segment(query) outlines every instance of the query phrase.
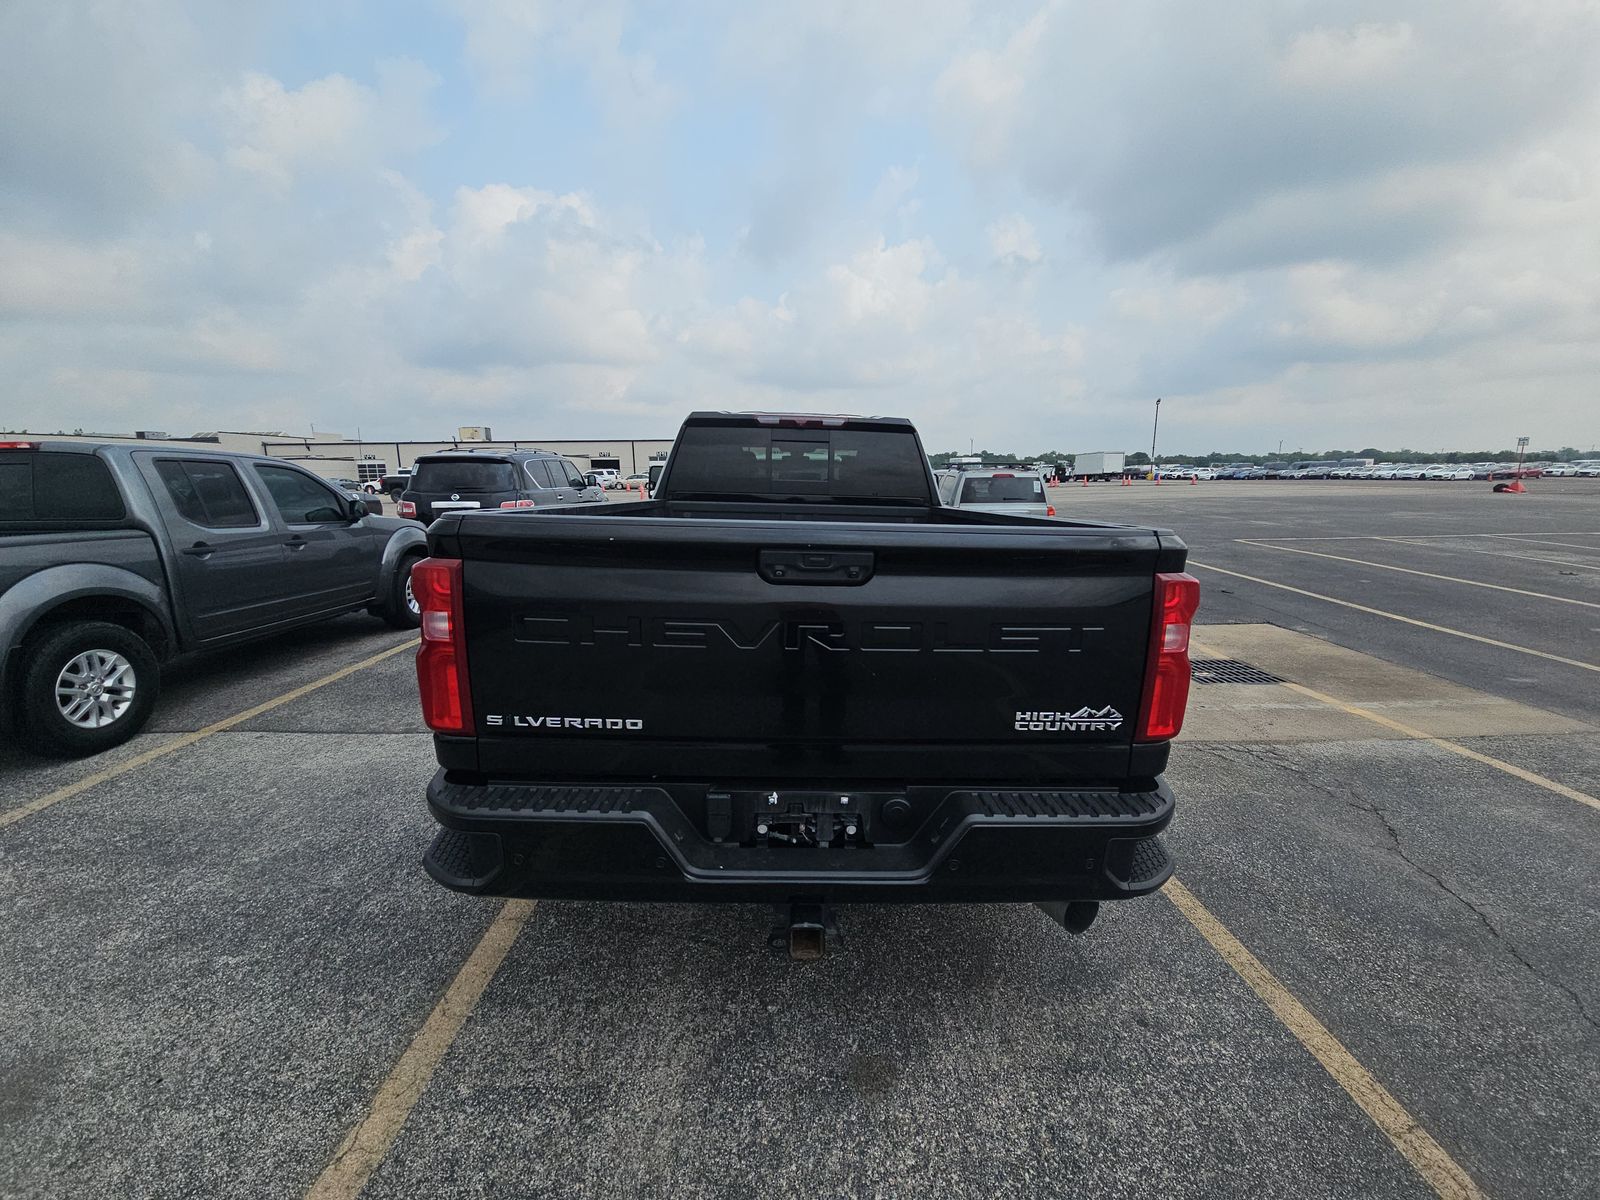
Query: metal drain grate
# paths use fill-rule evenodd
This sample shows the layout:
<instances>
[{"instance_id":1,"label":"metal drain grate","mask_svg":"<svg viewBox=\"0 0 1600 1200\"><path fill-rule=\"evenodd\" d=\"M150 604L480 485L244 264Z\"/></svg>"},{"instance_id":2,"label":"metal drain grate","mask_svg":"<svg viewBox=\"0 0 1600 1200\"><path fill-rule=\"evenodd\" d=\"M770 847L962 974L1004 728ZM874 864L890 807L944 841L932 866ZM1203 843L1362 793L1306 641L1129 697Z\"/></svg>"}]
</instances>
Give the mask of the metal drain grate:
<instances>
[{"instance_id":1,"label":"metal drain grate","mask_svg":"<svg viewBox=\"0 0 1600 1200\"><path fill-rule=\"evenodd\" d=\"M1281 678L1245 662L1228 659L1194 659L1191 664L1192 679L1197 684L1275 684L1285 682Z\"/></svg>"}]
</instances>

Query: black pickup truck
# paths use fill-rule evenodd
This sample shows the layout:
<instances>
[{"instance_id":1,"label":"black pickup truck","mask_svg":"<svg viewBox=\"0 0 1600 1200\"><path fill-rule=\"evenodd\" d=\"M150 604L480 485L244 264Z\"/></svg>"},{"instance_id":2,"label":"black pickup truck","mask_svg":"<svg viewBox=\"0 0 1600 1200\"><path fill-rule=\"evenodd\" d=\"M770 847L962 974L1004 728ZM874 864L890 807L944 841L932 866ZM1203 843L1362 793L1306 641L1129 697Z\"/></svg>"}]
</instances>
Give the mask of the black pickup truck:
<instances>
[{"instance_id":1,"label":"black pickup truck","mask_svg":"<svg viewBox=\"0 0 1600 1200\"><path fill-rule=\"evenodd\" d=\"M525 513L449 513L434 521L414 580L423 611L418 667L424 718L433 730L439 767L426 792L440 830L424 862L436 881L463 892L534 897L762 902L790 905L795 927L831 901L1039 901L1069 928L1085 928L1099 902L1153 892L1172 870L1159 836L1174 810L1162 773L1188 701L1188 628L1199 598L1182 542L1167 530L943 508L917 432L903 419L700 412L686 419L652 500Z\"/></svg>"},{"instance_id":2,"label":"black pickup truck","mask_svg":"<svg viewBox=\"0 0 1600 1200\"><path fill-rule=\"evenodd\" d=\"M353 610L368 609L400 628L415 628L420 616L409 582L410 569L425 553L421 524L369 514L368 503L289 463L254 456L188 449L62 442L0 441L0 728L44 752L76 756L105 750L134 735L151 714L160 686L160 665L178 654L218 649Z\"/></svg>"}]
</instances>

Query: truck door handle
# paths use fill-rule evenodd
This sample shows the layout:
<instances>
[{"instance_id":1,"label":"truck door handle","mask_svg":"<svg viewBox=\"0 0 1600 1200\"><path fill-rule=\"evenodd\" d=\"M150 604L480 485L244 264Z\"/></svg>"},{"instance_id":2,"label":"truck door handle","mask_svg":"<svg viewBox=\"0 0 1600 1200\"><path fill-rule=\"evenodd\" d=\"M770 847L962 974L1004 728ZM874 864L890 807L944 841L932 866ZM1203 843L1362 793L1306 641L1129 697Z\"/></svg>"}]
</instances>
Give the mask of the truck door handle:
<instances>
[{"instance_id":1,"label":"truck door handle","mask_svg":"<svg viewBox=\"0 0 1600 1200\"><path fill-rule=\"evenodd\" d=\"M284 543L292 550L299 550L303 549L307 543L300 535L296 535Z\"/></svg>"},{"instance_id":2,"label":"truck door handle","mask_svg":"<svg viewBox=\"0 0 1600 1200\"><path fill-rule=\"evenodd\" d=\"M207 560L214 552L214 547L202 541L197 541L191 546L180 551L187 555Z\"/></svg>"},{"instance_id":3,"label":"truck door handle","mask_svg":"<svg viewBox=\"0 0 1600 1200\"><path fill-rule=\"evenodd\" d=\"M798 550L761 550L759 557L759 573L768 583L779 584L860 586L873 576L875 557L873 552Z\"/></svg>"}]
</instances>

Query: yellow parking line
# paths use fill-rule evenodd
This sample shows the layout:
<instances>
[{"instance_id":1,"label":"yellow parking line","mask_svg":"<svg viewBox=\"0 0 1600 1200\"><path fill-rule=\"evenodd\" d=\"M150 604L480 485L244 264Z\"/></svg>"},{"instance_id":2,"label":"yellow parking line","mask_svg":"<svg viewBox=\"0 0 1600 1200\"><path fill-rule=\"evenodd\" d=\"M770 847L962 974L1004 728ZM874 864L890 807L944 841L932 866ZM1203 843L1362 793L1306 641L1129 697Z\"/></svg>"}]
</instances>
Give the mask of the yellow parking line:
<instances>
[{"instance_id":1,"label":"yellow parking line","mask_svg":"<svg viewBox=\"0 0 1600 1200\"><path fill-rule=\"evenodd\" d=\"M174 739L19 806L0 813L0 829L161 758L286 704L415 646L415 639L404 642L267 701Z\"/></svg>"},{"instance_id":2,"label":"yellow parking line","mask_svg":"<svg viewBox=\"0 0 1600 1200\"><path fill-rule=\"evenodd\" d=\"M1182 883L1173 877L1162 892L1384 1134L1438 1196L1447 1200L1479 1200L1485 1195L1461 1166L1341 1043Z\"/></svg>"},{"instance_id":3,"label":"yellow parking line","mask_svg":"<svg viewBox=\"0 0 1600 1200\"><path fill-rule=\"evenodd\" d=\"M1439 625L1364 605L1203 563L1190 559L1188 565L1300 595L1437 632L1599 673L1600 665L1570 658Z\"/></svg>"},{"instance_id":4,"label":"yellow parking line","mask_svg":"<svg viewBox=\"0 0 1600 1200\"><path fill-rule=\"evenodd\" d=\"M387 1154L434 1073L535 910L537 901L507 900L500 911L379 1088L365 1116L344 1137L329 1163L305 1193L306 1200L356 1200Z\"/></svg>"},{"instance_id":5,"label":"yellow parking line","mask_svg":"<svg viewBox=\"0 0 1600 1200\"><path fill-rule=\"evenodd\" d=\"M1253 539L1234 539L1242 544L1263 548L1356 564L1471 586L1511 593L1523 596L1600 609L1599 603L1466 579L1403 567L1292 547L1273 545L1265 541Z\"/></svg>"},{"instance_id":6,"label":"yellow parking line","mask_svg":"<svg viewBox=\"0 0 1600 1200\"><path fill-rule=\"evenodd\" d=\"M1368 709L1348 703L1299 683L1283 681L1281 686L1350 715L1375 723L1411 739L1426 742L1436 747L1480 763L1599 811L1600 799L1554 780L1497 758L1471 749L1456 742L1430 734ZM1223 657L1218 651L1204 647L1195 639L1190 644L1201 653L1211 657Z\"/></svg>"}]
</instances>

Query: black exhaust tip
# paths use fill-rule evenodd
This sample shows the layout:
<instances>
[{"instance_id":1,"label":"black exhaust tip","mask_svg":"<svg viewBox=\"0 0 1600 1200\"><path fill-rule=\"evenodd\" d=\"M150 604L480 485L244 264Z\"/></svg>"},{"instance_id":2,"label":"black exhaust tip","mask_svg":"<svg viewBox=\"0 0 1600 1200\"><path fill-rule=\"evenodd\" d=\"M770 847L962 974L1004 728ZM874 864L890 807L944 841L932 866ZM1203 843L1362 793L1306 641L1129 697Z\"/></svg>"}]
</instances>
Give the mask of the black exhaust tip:
<instances>
[{"instance_id":1,"label":"black exhaust tip","mask_svg":"<svg viewBox=\"0 0 1600 1200\"><path fill-rule=\"evenodd\" d=\"M1086 932L1098 916L1100 906L1098 902L1090 901L1076 901L1074 902L1039 902L1035 905L1055 922L1074 935L1080 935Z\"/></svg>"}]
</instances>

